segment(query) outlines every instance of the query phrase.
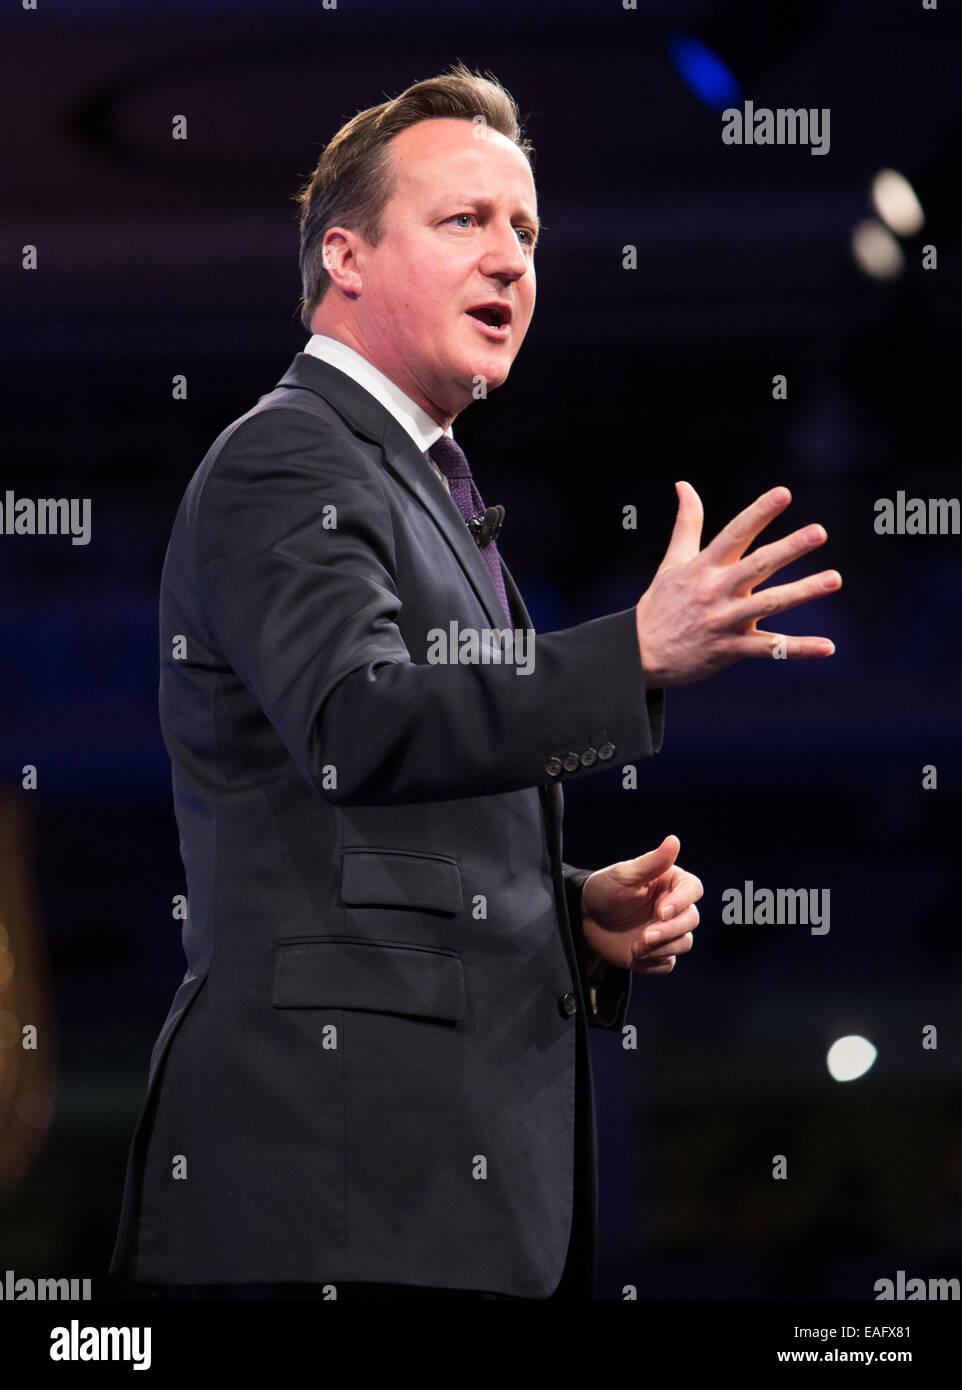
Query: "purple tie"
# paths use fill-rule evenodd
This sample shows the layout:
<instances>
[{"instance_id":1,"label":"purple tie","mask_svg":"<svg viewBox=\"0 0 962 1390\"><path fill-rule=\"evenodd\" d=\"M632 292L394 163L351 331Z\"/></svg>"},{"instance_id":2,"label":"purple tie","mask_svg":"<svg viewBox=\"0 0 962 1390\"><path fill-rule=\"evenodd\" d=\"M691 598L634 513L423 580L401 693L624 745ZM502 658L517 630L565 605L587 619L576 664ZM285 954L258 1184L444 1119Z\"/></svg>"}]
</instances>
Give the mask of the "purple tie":
<instances>
[{"instance_id":1,"label":"purple tie","mask_svg":"<svg viewBox=\"0 0 962 1390\"><path fill-rule=\"evenodd\" d=\"M428 453L448 480L451 496L466 523L475 515L484 515L485 505L474 483L473 477L465 455L457 443L447 434L442 433L438 440L429 448ZM486 564L510 625L511 619L496 541L492 540L479 549Z\"/></svg>"}]
</instances>

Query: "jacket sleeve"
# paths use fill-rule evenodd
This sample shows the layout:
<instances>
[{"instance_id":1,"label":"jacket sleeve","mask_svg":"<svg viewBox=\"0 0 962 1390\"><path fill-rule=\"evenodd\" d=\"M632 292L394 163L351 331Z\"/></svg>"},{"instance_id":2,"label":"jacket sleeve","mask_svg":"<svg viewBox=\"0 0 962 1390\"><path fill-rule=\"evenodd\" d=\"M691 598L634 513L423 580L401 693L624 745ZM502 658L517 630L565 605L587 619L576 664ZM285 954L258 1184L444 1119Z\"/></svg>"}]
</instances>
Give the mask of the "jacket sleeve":
<instances>
[{"instance_id":1,"label":"jacket sleeve","mask_svg":"<svg viewBox=\"0 0 962 1390\"><path fill-rule=\"evenodd\" d=\"M584 991L587 1003L587 1021L589 1026L620 1031L625 1023L630 998L632 971L602 961L586 947L582 932L581 892L584 883L593 870L581 869L562 863L569 918L578 955Z\"/></svg>"},{"instance_id":2,"label":"jacket sleeve","mask_svg":"<svg viewBox=\"0 0 962 1390\"><path fill-rule=\"evenodd\" d=\"M577 736L630 761L657 751L638 648L633 608L534 638L535 661L531 674L519 675L511 664L432 664L412 657L399 628L401 609L393 522L380 467L341 428L300 410L279 406L242 418L185 500L188 543L193 545L200 601L217 645L274 726L310 787L333 804L392 804L497 794L550 783ZM336 527L325 530L321 518L329 504L336 508ZM609 766L600 760L580 775Z\"/></svg>"}]
</instances>

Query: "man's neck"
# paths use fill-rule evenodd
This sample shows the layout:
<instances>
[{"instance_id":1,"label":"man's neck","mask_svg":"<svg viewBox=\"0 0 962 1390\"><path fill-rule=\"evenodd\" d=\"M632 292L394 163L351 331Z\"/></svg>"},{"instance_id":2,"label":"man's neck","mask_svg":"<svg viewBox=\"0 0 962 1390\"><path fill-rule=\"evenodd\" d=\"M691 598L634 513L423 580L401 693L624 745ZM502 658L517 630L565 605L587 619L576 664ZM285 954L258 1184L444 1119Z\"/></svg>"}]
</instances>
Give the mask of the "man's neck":
<instances>
[{"instance_id":1,"label":"man's neck","mask_svg":"<svg viewBox=\"0 0 962 1390\"><path fill-rule=\"evenodd\" d=\"M418 391L413 383L398 380L398 374L377 360L347 324L339 322L326 322L322 316L316 314L310 325L310 332L333 339L356 352L391 381L401 391L445 430L449 429L458 412L451 416Z\"/></svg>"}]
</instances>

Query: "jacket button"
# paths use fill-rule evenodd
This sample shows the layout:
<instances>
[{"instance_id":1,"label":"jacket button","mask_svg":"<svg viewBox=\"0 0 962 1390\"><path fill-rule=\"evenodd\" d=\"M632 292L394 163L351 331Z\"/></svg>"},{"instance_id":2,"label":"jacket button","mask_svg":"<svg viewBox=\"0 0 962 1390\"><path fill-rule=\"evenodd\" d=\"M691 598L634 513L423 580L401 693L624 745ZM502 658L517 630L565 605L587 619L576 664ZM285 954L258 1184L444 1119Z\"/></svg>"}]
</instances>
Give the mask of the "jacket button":
<instances>
[{"instance_id":1,"label":"jacket button","mask_svg":"<svg viewBox=\"0 0 962 1390\"><path fill-rule=\"evenodd\" d=\"M553 777L558 776L562 770L562 762L556 757L552 756L545 764L545 770Z\"/></svg>"},{"instance_id":2,"label":"jacket button","mask_svg":"<svg viewBox=\"0 0 962 1390\"><path fill-rule=\"evenodd\" d=\"M578 754L574 752L570 752L564 757L563 764L564 769L571 773L580 767L580 758Z\"/></svg>"},{"instance_id":3,"label":"jacket button","mask_svg":"<svg viewBox=\"0 0 962 1390\"><path fill-rule=\"evenodd\" d=\"M592 748L587 748L581 755L580 761L583 767L589 767L593 765L597 758L598 754L596 749Z\"/></svg>"},{"instance_id":4,"label":"jacket button","mask_svg":"<svg viewBox=\"0 0 962 1390\"><path fill-rule=\"evenodd\" d=\"M576 1013L578 1006L576 997L572 992L567 992L560 997L559 1005L562 1016L569 1017Z\"/></svg>"},{"instance_id":5,"label":"jacket button","mask_svg":"<svg viewBox=\"0 0 962 1390\"><path fill-rule=\"evenodd\" d=\"M616 750L614 744L610 742L605 742L598 751L598 756L603 760L609 760L614 754Z\"/></svg>"}]
</instances>

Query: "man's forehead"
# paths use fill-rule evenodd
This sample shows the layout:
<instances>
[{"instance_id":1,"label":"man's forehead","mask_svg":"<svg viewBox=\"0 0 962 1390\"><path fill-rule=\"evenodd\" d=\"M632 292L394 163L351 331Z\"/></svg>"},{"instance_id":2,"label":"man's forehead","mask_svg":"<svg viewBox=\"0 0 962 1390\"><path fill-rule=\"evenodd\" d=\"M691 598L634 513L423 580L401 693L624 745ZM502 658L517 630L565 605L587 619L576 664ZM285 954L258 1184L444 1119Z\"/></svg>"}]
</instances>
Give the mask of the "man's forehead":
<instances>
[{"instance_id":1,"label":"man's forehead","mask_svg":"<svg viewBox=\"0 0 962 1390\"><path fill-rule=\"evenodd\" d=\"M442 175L478 175L497 169L499 176L513 172L533 191L534 185L527 159L514 142L499 132L463 119L436 118L419 122L405 129L392 139L391 146L400 177L412 184L423 184Z\"/></svg>"}]
</instances>

